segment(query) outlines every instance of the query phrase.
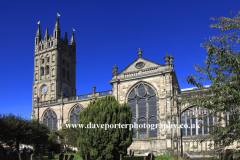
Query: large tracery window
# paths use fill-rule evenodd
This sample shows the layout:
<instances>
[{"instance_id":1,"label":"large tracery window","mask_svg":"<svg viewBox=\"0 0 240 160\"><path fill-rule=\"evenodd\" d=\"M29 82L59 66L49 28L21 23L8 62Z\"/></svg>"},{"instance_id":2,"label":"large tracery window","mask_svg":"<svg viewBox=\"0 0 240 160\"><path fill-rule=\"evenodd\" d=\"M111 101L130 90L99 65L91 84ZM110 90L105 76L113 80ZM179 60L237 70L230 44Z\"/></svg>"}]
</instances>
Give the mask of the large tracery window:
<instances>
[{"instance_id":1,"label":"large tracery window","mask_svg":"<svg viewBox=\"0 0 240 160\"><path fill-rule=\"evenodd\" d=\"M134 133L133 138L156 138L157 136L157 130L156 126L157 122L157 103L156 94L154 90L148 85L144 83L140 83L133 88L128 96L128 103L130 106L132 110L132 122L138 124L138 126L142 127L137 132L137 128L133 128ZM151 126L147 127L143 128L143 127L145 123L145 126ZM151 125L153 126L152 128Z\"/></svg>"},{"instance_id":2,"label":"large tracery window","mask_svg":"<svg viewBox=\"0 0 240 160\"><path fill-rule=\"evenodd\" d=\"M181 115L181 123L183 127L182 130L182 136L202 135L210 134L209 133L213 130L211 129L213 128L201 126L203 125L207 125L208 126L213 125L213 117L204 117L208 115L209 115L207 109L203 108L204 109L197 109L195 106L184 111ZM184 126L185 124L185 128Z\"/></svg>"},{"instance_id":3,"label":"large tracery window","mask_svg":"<svg viewBox=\"0 0 240 160\"><path fill-rule=\"evenodd\" d=\"M83 107L78 105L75 107L74 107L70 113L70 124L77 124L79 120L79 112L83 110Z\"/></svg>"},{"instance_id":4,"label":"large tracery window","mask_svg":"<svg viewBox=\"0 0 240 160\"><path fill-rule=\"evenodd\" d=\"M49 129L50 130L57 130L57 116L55 112L53 110L49 109L45 112L45 113L43 117L43 121L44 125L46 125Z\"/></svg>"}]
</instances>

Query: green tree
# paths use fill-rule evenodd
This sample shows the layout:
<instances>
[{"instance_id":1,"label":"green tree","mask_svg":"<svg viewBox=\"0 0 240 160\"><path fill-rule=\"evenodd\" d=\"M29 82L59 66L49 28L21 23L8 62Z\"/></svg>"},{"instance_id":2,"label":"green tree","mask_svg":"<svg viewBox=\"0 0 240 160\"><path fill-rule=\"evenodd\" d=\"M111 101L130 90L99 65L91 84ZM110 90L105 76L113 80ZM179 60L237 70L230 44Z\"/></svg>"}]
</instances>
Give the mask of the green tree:
<instances>
[{"instance_id":1,"label":"green tree","mask_svg":"<svg viewBox=\"0 0 240 160\"><path fill-rule=\"evenodd\" d=\"M48 135L46 134L50 132L49 131L47 127L43 124L39 124L38 121L34 120L29 120L25 119L20 116L16 116L10 113L9 115L1 114L0 117L0 141L7 144L8 145L12 148L14 145L16 149L17 147L17 151L19 151L19 145L20 143L34 146L38 146L38 148L48 143L47 138L48 140Z\"/></svg>"},{"instance_id":2,"label":"green tree","mask_svg":"<svg viewBox=\"0 0 240 160\"><path fill-rule=\"evenodd\" d=\"M11 114L7 115L4 114L1 116L1 120L3 124L4 127L5 128L0 130L0 142L1 140L4 144L5 143L11 147L15 146L15 149L16 147L18 152L19 148L19 144L21 143L24 143L28 141L28 136L29 126L30 122L20 116L16 116L10 113Z\"/></svg>"},{"instance_id":3,"label":"green tree","mask_svg":"<svg viewBox=\"0 0 240 160\"><path fill-rule=\"evenodd\" d=\"M73 147L77 147L78 132L80 132L75 128L72 128L68 129L66 136L66 143L71 146Z\"/></svg>"},{"instance_id":4,"label":"green tree","mask_svg":"<svg viewBox=\"0 0 240 160\"><path fill-rule=\"evenodd\" d=\"M133 130L132 127L129 131L129 126L126 128L119 128L117 125L117 128L108 128L106 131L104 127L103 129L100 124L132 124L132 113L131 109L129 105L125 103L121 105L116 100L114 96L106 96L106 97L92 101L84 110L79 113L79 124L83 124L87 127L91 121L92 128L79 128L79 135L77 143L79 153L82 158L86 154L90 154L91 159L99 160L104 159L112 160L113 159L118 159L120 154L127 155L127 148L131 145L132 141ZM98 123L100 126L97 126Z\"/></svg>"},{"instance_id":5,"label":"green tree","mask_svg":"<svg viewBox=\"0 0 240 160\"><path fill-rule=\"evenodd\" d=\"M194 104L198 107L202 107L206 108L211 112L209 117L216 117L215 121L214 126L210 126L204 125L203 126L213 128L210 136L206 139L201 139L201 142L210 139L214 141L216 147L213 151L221 151L225 147L231 145L235 141L240 139L240 122L239 118L240 96L240 55L239 46L240 12L238 12L234 17L230 18L223 17L217 18L210 18L213 20L218 22L214 24L210 25L210 28L219 28L220 35L210 37L208 41L204 40L204 42L202 45L207 51L207 56L205 61L204 59L205 66L200 67L197 63L194 67L199 74L200 72L200 76L196 74L189 74L185 80L187 82L197 86L199 88L203 87L202 81L206 81L210 82L211 86L205 89L209 96L199 97L188 97L182 100L182 104L187 103ZM226 119L217 113L227 113L228 111L231 115L230 120L227 126L224 126L223 123L225 123ZM206 118L205 115L202 119Z\"/></svg>"},{"instance_id":6,"label":"green tree","mask_svg":"<svg viewBox=\"0 0 240 160\"><path fill-rule=\"evenodd\" d=\"M43 123L39 123L38 120L32 119L29 124L28 128L29 128L28 132L26 133L28 137L27 141L24 143L27 144L32 145L34 147L34 151L40 151L40 148L43 148L51 143L52 142L48 140L49 136L48 135L50 132L47 126L46 127Z\"/></svg>"},{"instance_id":7,"label":"green tree","mask_svg":"<svg viewBox=\"0 0 240 160\"><path fill-rule=\"evenodd\" d=\"M67 128L66 125L63 125L61 129L62 130L53 131L52 130L50 134L48 134L49 136L49 141L50 141L55 144L59 142L64 145L64 146L66 150L64 151L68 152L67 151L68 146L77 147L78 132L79 132L77 128L72 128L74 127ZM48 148L51 150L52 150L55 148L53 147ZM67 121L66 124L69 124ZM55 146L57 145L53 145Z\"/></svg>"}]
</instances>

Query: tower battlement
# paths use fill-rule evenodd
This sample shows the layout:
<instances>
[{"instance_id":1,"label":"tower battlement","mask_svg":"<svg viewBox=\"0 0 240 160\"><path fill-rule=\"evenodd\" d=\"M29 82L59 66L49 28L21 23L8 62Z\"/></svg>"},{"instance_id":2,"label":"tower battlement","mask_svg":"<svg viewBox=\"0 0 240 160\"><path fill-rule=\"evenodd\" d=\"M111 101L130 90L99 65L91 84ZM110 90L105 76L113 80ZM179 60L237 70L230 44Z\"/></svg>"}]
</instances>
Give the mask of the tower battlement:
<instances>
[{"instance_id":1,"label":"tower battlement","mask_svg":"<svg viewBox=\"0 0 240 160\"><path fill-rule=\"evenodd\" d=\"M76 45L75 41L74 32L72 34L71 40L69 44L68 41L68 36L66 31L64 39L63 36L61 39L61 32L59 22L59 18L56 18L56 21L55 26L53 32L53 37L52 34L49 38L48 28L46 28L44 39L42 38L41 31L41 27L39 23L37 31L35 38L35 55L41 54L47 52L45 51L49 51L57 49L62 51L69 55L73 58L75 59L76 57Z\"/></svg>"}]
</instances>

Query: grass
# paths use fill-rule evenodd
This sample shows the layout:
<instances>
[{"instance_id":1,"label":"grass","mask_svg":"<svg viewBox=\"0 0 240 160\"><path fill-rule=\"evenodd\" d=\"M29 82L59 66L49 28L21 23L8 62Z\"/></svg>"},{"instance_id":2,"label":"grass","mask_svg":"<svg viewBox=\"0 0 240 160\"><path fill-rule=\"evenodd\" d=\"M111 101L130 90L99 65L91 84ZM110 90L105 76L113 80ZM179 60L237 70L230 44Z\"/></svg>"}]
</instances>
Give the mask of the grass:
<instances>
[{"instance_id":1,"label":"grass","mask_svg":"<svg viewBox=\"0 0 240 160\"><path fill-rule=\"evenodd\" d=\"M161 156L157 156L156 155L155 160L174 160L174 158L172 157L167 156L163 155L159 155ZM124 157L123 160L143 160L144 158L144 156L138 156L134 157ZM76 153L74 153L70 154L72 153L67 153L68 157L73 154L74 155L74 159L72 160L85 160L83 159ZM41 160L48 160L48 154L43 154L43 159ZM56 154L54 160L57 160L58 159L58 155L60 154ZM214 160L220 160L220 158L214 158ZM179 160L183 160L184 159L180 157ZM65 153L64 155L66 155ZM37 158L38 160L38 157Z\"/></svg>"},{"instance_id":2,"label":"grass","mask_svg":"<svg viewBox=\"0 0 240 160\"><path fill-rule=\"evenodd\" d=\"M174 158L172 157L170 157L162 155L160 156L156 156L155 160L174 160ZM143 160L144 158L144 156L138 156L134 157L124 157L123 160ZM85 160L83 159L76 153L68 153L67 155L69 156L73 154L74 155L74 159L72 160ZM43 159L41 160L48 160L48 154L43 154ZM60 154L56 154L54 160L57 160L58 159L58 155ZM183 160L183 158L179 158L179 160ZM66 155L65 153L64 155ZM37 158L38 160L38 157Z\"/></svg>"}]
</instances>

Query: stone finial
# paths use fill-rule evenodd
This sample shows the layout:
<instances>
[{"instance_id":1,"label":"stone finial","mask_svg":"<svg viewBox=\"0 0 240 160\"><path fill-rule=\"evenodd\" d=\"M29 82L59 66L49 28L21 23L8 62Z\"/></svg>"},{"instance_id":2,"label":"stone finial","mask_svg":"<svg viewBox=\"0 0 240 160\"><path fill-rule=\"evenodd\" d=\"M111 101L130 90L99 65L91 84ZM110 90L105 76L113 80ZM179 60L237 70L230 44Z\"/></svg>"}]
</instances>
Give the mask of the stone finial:
<instances>
[{"instance_id":1,"label":"stone finial","mask_svg":"<svg viewBox=\"0 0 240 160\"><path fill-rule=\"evenodd\" d=\"M116 65L116 63L112 70L113 74L113 76L117 76L118 68Z\"/></svg>"},{"instance_id":2,"label":"stone finial","mask_svg":"<svg viewBox=\"0 0 240 160\"><path fill-rule=\"evenodd\" d=\"M92 90L93 88L93 93L95 93L96 89L95 85L93 85Z\"/></svg>"},{"instance_id":3,"label":"stone finial","mask_svg":"<svg viewBox=\"0 0 240 160\"><path fill-rule=\"evenodd\" d=\"M139 57L143 56L142 55L142 51L143 52L139 47L139 50L137 52Z\"/></svg>"},{"instance_id":4,"label":"stone finial","mask_svg":"<svg viewBox=\"0 0 240 160\"><path fill-rule=\"evenodd\" d=\"M165 64L165 65L169 65L169 57L167 52L166 55L164 58L166 63Z\"/></svg>"},{"instance_id":5,"label":"stone finial","mask_svg":"<svg viewBox=\"0 0 240 160\"><path fill-rule=\"evenodd\" d=\"M171 53L170 56L170 61L169 59L170 65L173 65L173 61L174 57L172 57Z\"/></svg>"}]
</instances>

